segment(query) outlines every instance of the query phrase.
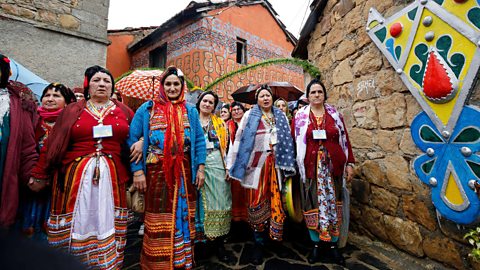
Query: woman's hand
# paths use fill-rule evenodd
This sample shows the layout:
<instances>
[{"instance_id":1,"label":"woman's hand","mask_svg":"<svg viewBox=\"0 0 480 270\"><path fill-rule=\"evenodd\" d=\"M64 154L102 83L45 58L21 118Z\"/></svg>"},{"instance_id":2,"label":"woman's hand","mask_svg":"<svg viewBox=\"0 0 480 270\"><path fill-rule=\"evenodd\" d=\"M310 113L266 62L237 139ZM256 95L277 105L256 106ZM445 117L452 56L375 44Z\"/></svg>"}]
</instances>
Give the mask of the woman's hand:
<instances>
[{"instance_id":1,"label":"woman's hand","mask_svg":"<svg viewBox=\"0 0 480 270\"><path fill-rule=\"evenodd\" d=\"M225 176L225 180L228 182L230 182L231 179L228 168L225 173L226 173Z\"/></svg>"},{"instance_id":2,"label":"woman's hand","mask_svg":"<svg viewBox=\"0 0 480 270\"><path fill-rule=\"evenodd\" d=\"M28 184L28 186L32 191L37 192L38 192L42 190L47 186L49 185L49 181L41 179L37 179L32 177L30 177Z\"/></svg>"},{"instance_id":3,"label":"woman's hand","mask_svg":"<svg viewBox=\"0 0 480 270\"><path fill-rule=\"evenodd\" d=\"M137 164L141 161L143 154L143 147L144 143L143 136L140 140L133 144L130 148L131 153L130 155L131 159L130 162L134 162Z\"/></svg>"},{"instance_id":4,"label":"woman's hand","mask_svg":"<svg viewBox=\"0 0 480 270\"><path fill-rule=\"evenodd\" d=\"M348 183L351 182L352 178L353 178L354 172L353 166L349 165L347 165L346 168L346 179Z\"/></svg>"},{"instance_id":5,"label":"woman's hand","mask_svg":"<svg viewBox=\"0 0 480 270\"><path fill-rule=\"evenodd\" d=\"M144 174L143 170L139 170L139 171L134 172L133 177L133 185L139 192L143 193L146 191L147 187L145 174Z\"/></svg>"},{"instance_id":6,"label":"woman's hand","mask_svg":"<svg viewBox=\"0 0 480 270\"><path fill-rule=\"evenodd\" d=\"M205 166L202 164L200 164L198 169L197 172L195 184L198 190L202 187L203 187L205 179Z\"/></svg>"}]
</instances>

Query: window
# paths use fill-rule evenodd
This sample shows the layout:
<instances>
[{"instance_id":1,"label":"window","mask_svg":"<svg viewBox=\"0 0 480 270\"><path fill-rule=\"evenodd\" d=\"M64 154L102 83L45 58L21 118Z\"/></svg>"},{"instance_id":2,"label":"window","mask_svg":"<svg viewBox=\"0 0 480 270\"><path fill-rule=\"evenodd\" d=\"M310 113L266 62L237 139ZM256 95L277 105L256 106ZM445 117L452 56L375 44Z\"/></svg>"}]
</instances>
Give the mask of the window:
<instances>
[{"instance_id":1,"label":"window","mask_svg":"<svg viewBox=\"0 0 480 270\"><path fill-rule=\"evenodd\" d=\"M167 52L167 48L166 44L162 45L163 46L158 47L150 52L149 67L154 68L165 68L166 64Z\"/></svg>"},{"instance_id":2,"label":"window","mask_svg":"<svg viewBox=\"0 0 480 270\"><path fill-rule=\"evenodd\" d=\"M246 40L242 39L237 37L236 48L237 48L236 53L236 61L237 63L246 65L247 64L247 60L246 45L247 45Z\"/></svg>"}]
</instances>

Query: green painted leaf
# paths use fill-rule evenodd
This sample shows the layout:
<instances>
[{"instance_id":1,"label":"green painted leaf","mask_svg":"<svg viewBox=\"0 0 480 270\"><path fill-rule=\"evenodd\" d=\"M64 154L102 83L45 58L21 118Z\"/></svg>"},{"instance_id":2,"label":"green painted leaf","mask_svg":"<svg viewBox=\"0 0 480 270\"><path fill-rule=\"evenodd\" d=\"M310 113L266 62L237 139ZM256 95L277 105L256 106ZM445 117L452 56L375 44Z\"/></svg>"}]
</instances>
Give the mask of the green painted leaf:
<instances>
[{"instance_id":1,"label":"green painted leaf","mask_svg":"<svg viewBox=\"0 0 480 270\"><path fill-rule=\"evenodd\" d=\"M412 66L409 72L410 77L421 87L423 86L423 78L425 71L428 55L428 47L426 44L420 43L415 47L414 52L418 59L422 62L421 66L416 64Z\"/></svg>"},{"instance_id":2,"label":"green painted leaf","mask_svg":"<svg viewBox=\"0 0 480 270\"><path fill-rule=\"evenodd\" d=\"M476 7L468 11L467 16L471 23L477 27L477 29L480 29L480 8Z\"/></svg>"},{"instance_id":3,"label":"green painted leaf","mask_svg":"<svg viewBox=\"0 0 480 270\"><path fill-rule=\"evenodd\" d=\"M477 129L473 127L469 127L462 130L459 135L455 138L454 142L459 143L469 143L477 141L479 138L480 140L480 131Z\"/></svg>"},{"instance_id":4,"label":"green painted leaf","mask_svg":"<svg viewBox=\"0 0 480 270\"><path fill-rule=\"evenodd\" d=\"M430 127L426 126L422 126L420 130L420 135L423 140L429 142L443 142L442 140Z\"/></svg>"},{"instance_id":5,"label":"green painted leaf","mask_svg":"<svg viewBox=\"0 0 480 270\"><path fill-rule=\"evenodd\" d=\"M448 55L451 48L453 42L451 37L447 35L442 35L437 41L436 45L439 53L452 70L456 76L458 78L465 64L465 57L460 53L454 53L448 62Z\"/></svg>"},{"instance_id":6,"label":"green painted leaf","mask_svg":"<svg viewBox=\"0 0 480 270\"><path fill-rule=\"evenodd\" d=\"M400 60L402 50L401 46L396 46L395 49L395 53L397 60Z\"/></svg>"},{"instance_id":7,"label":"green painted leaf","mask_svg":"<svg viewBox=\"0 0 480 270\"><path fill-rule=\"evenodd\" d=\"M467 160L467 162L469 166L472 170L476 176L476 177L480 178L480 164L470 161Z\"/></svg>"},{"instance_id":8,"label":"green painted leaf","mask_svg":"<svg viewBox=\"0 0 480 270\"><path fill-rule=\"evenodd\" d=\"M379 30L375 32L375 34L379 40L383 43L384 42L386 37L387 31L385 27L384 27Z\"/></svg>"},{"instance_id":9,"label":"green painted leaf","mask_svg":"<svg viewBox=\"0 0 480 270\"><path fill-rule=\"evenodd\" d=\"M432 172L433 165L434 165L436 160L434 159L429 161L428 161L422 164L422 170L423 170L425 174L430 174L431 170Z\"/></svg>"},{"instance_id":10,"label":"green painted leaf","mask_svg":"<svg viewBox=\"0 0 480 270\"><path fill-rule=\"evenodd\" d=\"M412 22L415 18L415 14L416 16L417 10L419 8L416 8L408 12L408 17Z\"/></svg>"}]
</instances>

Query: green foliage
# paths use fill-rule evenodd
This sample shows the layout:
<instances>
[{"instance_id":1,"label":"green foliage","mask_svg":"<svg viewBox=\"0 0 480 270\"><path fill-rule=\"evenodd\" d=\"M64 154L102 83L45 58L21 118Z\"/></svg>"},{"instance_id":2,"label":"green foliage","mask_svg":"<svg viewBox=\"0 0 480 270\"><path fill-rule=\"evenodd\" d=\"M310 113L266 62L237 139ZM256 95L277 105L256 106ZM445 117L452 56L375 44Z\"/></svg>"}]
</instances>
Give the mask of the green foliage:
<instances>
[{"instance_id":1,"label":"green foliage","mask_svg":"<svg viewBox=\"0 0 480 270\"><path fill-rule=\"evenodd\" d=\"M216 79L211 83L205 86L205 90L211 89L216 85L224 81L229 78L248 71L254 69L272 65L291 64L302 67L304 71L308 72L313 78L320 77L321 75L319 69L313 65L308 61L296 58L276 58L274 59L270 59L245 66L233 71L226 74Z\"/></svg>"},{"instance_id":2,"label":"green foliage","mask_svg":"<svg viewBox=\"0 0 480 270\"><path fill-rule=\"evenodd\" d=\"M473 246L472 250L469 254L470 257L477 261L480 261L480 227L475 228L477 229L469 230L471 231L464 235L464 239L467 239L468 243Z\"/></svg>"}]
</instances>

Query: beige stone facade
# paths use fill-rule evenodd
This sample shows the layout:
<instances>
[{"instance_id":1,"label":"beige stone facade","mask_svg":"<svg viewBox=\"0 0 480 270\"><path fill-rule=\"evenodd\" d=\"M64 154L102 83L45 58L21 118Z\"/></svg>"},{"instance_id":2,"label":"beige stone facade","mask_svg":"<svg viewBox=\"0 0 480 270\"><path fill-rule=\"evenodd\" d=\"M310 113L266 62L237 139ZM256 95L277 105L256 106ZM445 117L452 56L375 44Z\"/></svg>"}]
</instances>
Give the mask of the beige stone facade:
<instances>
[{"instance_id":1,"label":"beige stone facade","mask_svg":"<svg viewBox=\"0 0 480 270\"><path fill-rule=\"evenodd\" d=\"M397 248L417 257L426 257L441 262L450 267L464 269L475 267L467 257L470 247L462 238L469 229L455 224L437 216L431 201L430 189L419 180L412 168L413 159L421 153L412 140L410 133L410 125L413 118L422 110L399 77L367 35L365 28L370 7L374 7L385 17L389 17L413 1L373 0L329 0L313 2L312 7L316 4L322 5L310 33L304 33L308 38L304 44L308 52L303 56L320 68L328 93L328 103L335 105L344 115L357 162L356 176L351 185L352 194L351 231L391 244ZM475 105L480 105L480 91L474 90L470 103ZM296 47L297 53L302 50Z\"/></svg>"},{"instance_id":2,"label":"beige stone facade","mask_svg":"<svg viewBox=\"0 0 480 270\"><path fill-rule=\"evenodd\" d=\"M109 42L107 38L107 23L109 0L0 0L0 45L0 52L15 59L23 65L48 81L64 83L72 87L82 85L84 68L96 64L106 66L106 49Z\"/></svg>"}]
</instances>

